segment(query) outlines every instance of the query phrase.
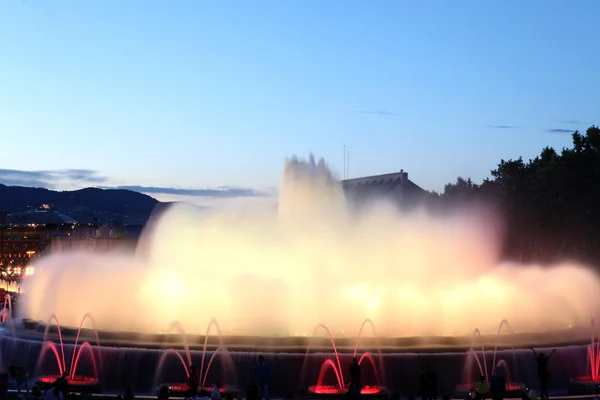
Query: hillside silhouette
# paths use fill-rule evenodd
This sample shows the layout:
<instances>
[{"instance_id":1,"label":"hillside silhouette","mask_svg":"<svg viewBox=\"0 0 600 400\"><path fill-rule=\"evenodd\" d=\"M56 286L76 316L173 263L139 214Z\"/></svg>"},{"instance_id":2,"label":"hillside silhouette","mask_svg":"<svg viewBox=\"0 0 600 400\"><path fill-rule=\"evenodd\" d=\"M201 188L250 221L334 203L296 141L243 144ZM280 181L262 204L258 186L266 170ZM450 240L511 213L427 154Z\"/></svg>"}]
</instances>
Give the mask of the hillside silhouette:
<instances>
[{"instance_id":1,"label":"hillside silhouette","mask_svg":"<svg viewBox=\"0 0 600 400\"><path fill-rule=\"evenodd\" d=\"M71 216L81 223L102 222L116 220L129 223L141 223L145 222L158 202L157 200L149 196L135 191L116 189L87 188L73 191L56 191L43 188L37 188L17 186L7 186L0 183L0 209L11 213L41 208L45 204L56 210Z\"/></svg>"}]
</instances>

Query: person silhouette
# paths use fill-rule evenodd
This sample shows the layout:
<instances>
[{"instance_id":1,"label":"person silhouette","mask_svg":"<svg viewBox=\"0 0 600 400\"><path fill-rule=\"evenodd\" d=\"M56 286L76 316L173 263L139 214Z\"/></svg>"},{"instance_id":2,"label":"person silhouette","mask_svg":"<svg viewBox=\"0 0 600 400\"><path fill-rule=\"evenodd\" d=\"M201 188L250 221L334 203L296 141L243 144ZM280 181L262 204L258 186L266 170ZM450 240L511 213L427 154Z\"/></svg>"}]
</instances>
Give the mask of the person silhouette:
<instances>
[{"instance_id":1,"label":"person silhouette","mask_svg":"<svg viewBox=\"0 0 600 400\"><path fill-rule=\"evenodd\" d=\"M190 366L188 380L188 391L187 396L193 398L197 395L198 387L200 383L200 380L198 370L196 365L192 364Z\"/></svg>"},{"instance_id":2,"label":"person silhouette","mask_svg":"<svg viewBox=\"0 0 600 400\"><path fill-rule=\"evenodd\" d=\"M270 370L269 366L265 362L264 358L262 355L258 357L258 362L255 367L254 372L254 379L257 386L259 394L258 399L261 400L270 400L269 388L270 378Z\"/></svg>"},{"instance_id":3,"label":"person silhouette","mask_svg":"<svg viewBox=\"0 0 600 400\"><path fill-rule=\"evenodd\" d=\"M431 375L428 366L423 366L421 372L419 379L419 393L421 396L422 400L432 400L431 385Z\"/></svg>"},{"instance_id":4,"label":"person silhouette","mask_svg":"<svg viewBox=\"0 0 600 400\"><path fill-rule=\"evenodd\" d=\"M350 385L355 385L359 390L362 389L361 383L361 369L360 365L356 356L353 359L351 364L349 368L350 380Z\"/></svg>"},{"instance_id":5,"label":"person silhouette","mask_svg":"<svg viewBox=\"0 0 600 400\"><path fill-rule=\"evenodd\" d=\"M549 376L548 364L551 356L556 352L556 349L552 350L547 356L543 353L538 353L532 348L531 348L537 363L537 370L538 376L540 383L540 400L549 400L548 390Z\"/></svg>"}]
</instances>

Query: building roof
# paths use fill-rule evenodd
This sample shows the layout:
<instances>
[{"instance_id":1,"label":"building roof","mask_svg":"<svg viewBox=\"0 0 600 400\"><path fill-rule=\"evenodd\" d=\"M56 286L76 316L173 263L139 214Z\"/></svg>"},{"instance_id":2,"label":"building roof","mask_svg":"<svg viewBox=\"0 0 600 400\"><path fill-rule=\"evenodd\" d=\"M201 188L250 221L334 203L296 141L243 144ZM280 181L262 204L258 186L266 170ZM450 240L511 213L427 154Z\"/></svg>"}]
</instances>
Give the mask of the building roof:
<instances>
[{"instance_id":1,"label":"building roof","mask_svg":"<svg viewBox=\"0 0 600 400\"><path fill-rule=\"evenodd\" d=\"M347 194L351 197L362 199L366 197L391 197L396 198L413 197L418 195L427 193L426 191L408 179L408 174L402 170L400 172L364 177L349 179L342 181L343 188Z\"/></svg>"},{"instance_id":2,"label":"building roof","mask_svg":"<svg viewBox=\"0 0 600 400\"><path fill-rule=\"evenodd\" d=\"M6 218L6 223L13 226L37 224L38 225L49 225L72 224L77 224L78 222L70 216L51 210L37 210L33 211L27 211L8 214Z\"/></svg>"}]
</instances>

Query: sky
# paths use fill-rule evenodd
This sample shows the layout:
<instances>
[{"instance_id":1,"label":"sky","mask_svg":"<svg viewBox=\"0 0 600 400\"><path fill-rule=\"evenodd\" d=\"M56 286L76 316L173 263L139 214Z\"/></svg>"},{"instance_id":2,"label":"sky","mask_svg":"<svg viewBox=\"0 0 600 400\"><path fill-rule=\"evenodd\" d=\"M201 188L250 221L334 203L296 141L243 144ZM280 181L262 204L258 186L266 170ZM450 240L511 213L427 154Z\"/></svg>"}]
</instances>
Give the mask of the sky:
<instances>
[{"instance_id":1,"label":"sky","mask_svg":"<svg viewBox=\"0 0 600 400\"><path fill-rule=\"evenodd\" d=\"M489 0L372 0L282 0L223 1L177 0L1 0L0 5L0 129L1 141L0 182L63 189L91 186L132 188L162 199L184 198L202 205L274 194L280 182L285 156L322 156L342 177L344 144L350 153L349 178L406 170L411 180L427 190L439 190L458 176L468 176L480 182L501 159L535 157L546 144L559 149L570 144L570 132L600 123L598 96L600 89L600 41L597 27L600 5L598 0Z\"/></svg>"}]
</instances>

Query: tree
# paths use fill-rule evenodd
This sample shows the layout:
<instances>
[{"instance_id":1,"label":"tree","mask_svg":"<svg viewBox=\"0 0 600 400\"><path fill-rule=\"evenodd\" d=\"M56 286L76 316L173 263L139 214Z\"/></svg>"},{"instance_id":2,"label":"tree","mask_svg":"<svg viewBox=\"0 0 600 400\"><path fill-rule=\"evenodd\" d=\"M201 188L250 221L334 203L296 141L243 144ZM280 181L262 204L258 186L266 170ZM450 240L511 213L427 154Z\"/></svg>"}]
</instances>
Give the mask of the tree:
<instances>
[{"instance_id":1,"label":"tree","mask_svg":"<svg viewBox=\"0 0 600 400\"><path fill-rule=\"evenodd\" d=\"M559 153L551 147L545 147L537 157L526 162L521 158L514 160L501 160L496 169L491 171L491 178L478 185L467 179L459 177L456 182L445 186L442 197L451 200L468 200L474 198L498 202L505 214L507 229L504 251L505 258L543 262L554 262L565 257L589 260L600 260L600 238L596 233L600 227L600 129L593 125L583 135L576 131L572 136L572 148L565 148Z\"/></svg>"},{"instance_id":2,"label":"tree","mask_svg":"<svg viewBox=\"0 0 600 400\"><path fill-rule=\"evenodd\" d=\"M471 178L464 179L463 177L458 177L455 183L449 183L444 186L444 190L441 196L448 199L457 200L463 200L472 198L476 193L478 186L472 182Z\"/></svg>"}]
</instances>

